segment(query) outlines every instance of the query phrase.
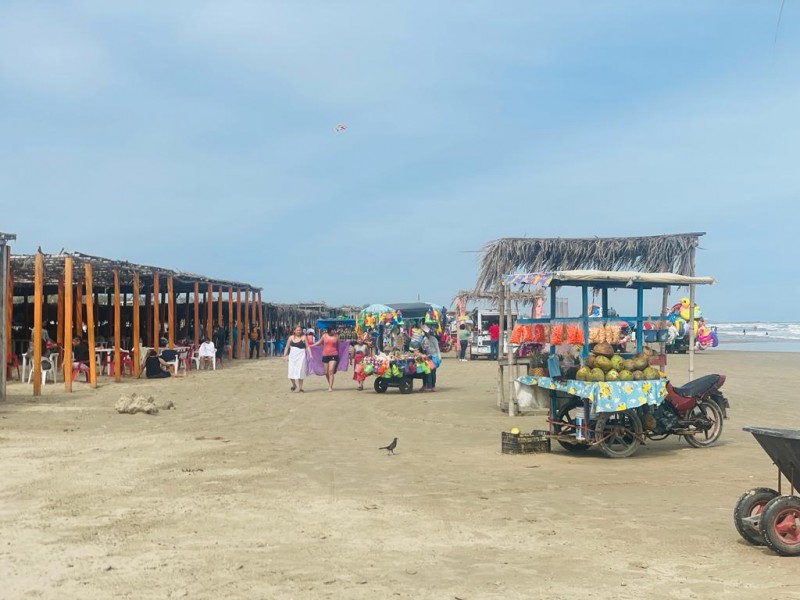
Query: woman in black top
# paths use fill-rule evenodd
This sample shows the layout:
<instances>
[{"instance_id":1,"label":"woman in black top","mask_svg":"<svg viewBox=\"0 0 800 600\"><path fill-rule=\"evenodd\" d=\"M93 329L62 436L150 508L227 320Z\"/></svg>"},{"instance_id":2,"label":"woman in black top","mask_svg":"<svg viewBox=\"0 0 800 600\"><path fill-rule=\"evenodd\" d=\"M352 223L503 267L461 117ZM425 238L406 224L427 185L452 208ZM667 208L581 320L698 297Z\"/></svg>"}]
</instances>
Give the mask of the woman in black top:
<instances>
[{"instance_id":1,"label":"woman in black top","mask_svg":"<svg viewBox=\"0 0 800 600\"><path fill-rule=\"evenodd\" d=\"M155 378L168 378L171 376L167 368L167 363L156 354L155 350L151 350L149 355L145 363L145 374L148 379Z\"/></svg>"}]
</instances>

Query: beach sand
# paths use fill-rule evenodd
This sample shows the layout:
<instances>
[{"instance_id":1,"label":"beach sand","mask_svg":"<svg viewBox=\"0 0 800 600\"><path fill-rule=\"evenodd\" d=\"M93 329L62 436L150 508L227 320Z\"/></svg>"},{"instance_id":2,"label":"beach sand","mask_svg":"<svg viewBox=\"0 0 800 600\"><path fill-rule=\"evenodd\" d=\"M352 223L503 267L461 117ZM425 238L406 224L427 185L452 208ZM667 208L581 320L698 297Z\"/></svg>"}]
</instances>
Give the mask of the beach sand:
<instances>
[{"instance_id":1,"label":"beach sand","mask_svg":"<svg viewBox=\"0 0 800 600\"><path fill-rule=\"evenodd\" d=\"M740 430L745 424L798 428L795 376L800 355L713 351L696 356L696 376L719 371L728 375L724 390L732 405L720 444L708 449L693 449L680 439L649 443L630 459L610 460L595 452L573 457L557 446L551 454L514 456L500 454L500 432L515 426L524 431L544 427L544 417L508 417L496 409L495 367L487 362L443 361L437 394L357 391L349 373L340 375L335 393L326 393L323 378L309 378L305 394L290 394L284 362L274 358L238 364L216 372L193 372L186 380L105 382L95 391L78 382L72 395L49 383L42 398L32 399L29 386L11 384L9 400L0 405L0 598L242 598L453 599L580 598L800 598L797 564L741 541L730 518L737 498L750 487L775 485L776 471L751 435ZM176 409L153 415L120 415L112 408L121 394L136 392L175 402ZM687 356L670 356L667 371L678 384L687 380ZM399 437L395 457L377 449Z\"/></svg>"}]
</instances>

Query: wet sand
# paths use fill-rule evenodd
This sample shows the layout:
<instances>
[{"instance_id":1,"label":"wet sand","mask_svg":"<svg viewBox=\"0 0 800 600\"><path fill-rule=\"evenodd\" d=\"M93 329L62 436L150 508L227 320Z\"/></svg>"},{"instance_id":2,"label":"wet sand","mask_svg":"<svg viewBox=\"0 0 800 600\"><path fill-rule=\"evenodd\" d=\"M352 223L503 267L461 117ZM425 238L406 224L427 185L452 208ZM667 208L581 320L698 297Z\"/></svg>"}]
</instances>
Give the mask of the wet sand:
<instances>
[{"instance_id":1,"label":"wet sand","mask_svg":"<svg viewBox=\"0 0 800 600\"><path fill-rule=\"evenodd\" d=\"M743 425L798 427L795 376L799 354L711 351L696 357L696 376L718 371L728 375L724 390L732 405L719 445L695 450L679 439L649 443L630 459L610 460L595 452L575 457L556 447L550 455L507 456L500 453L500 432L517 425L522 431L545 426L543 416L508 417L496 409L495 368L488 362L443 361L436 394L358 391L347 373L339 377L335 393L326 393L323 377L308 379L306 394L290 394L284 363L277 358L243 363L215 372L194 372L187 380L105 382L95 391L78 382L72 395L49 383L42 398L29 397L30 386L11 384L9 400L0 405L0 598L234 598L351 599L682 598L800 598L794 562L742 542L730 517L738 496L748 488L775 484L775 469ZM154 416L117 414L113 407L120 394L135 392L174 402L177 408ZM667 372L679 384L686 380L687 356L670 356ZM376 449L399 437L395 457Z\"/></svg>"}]
</instances>

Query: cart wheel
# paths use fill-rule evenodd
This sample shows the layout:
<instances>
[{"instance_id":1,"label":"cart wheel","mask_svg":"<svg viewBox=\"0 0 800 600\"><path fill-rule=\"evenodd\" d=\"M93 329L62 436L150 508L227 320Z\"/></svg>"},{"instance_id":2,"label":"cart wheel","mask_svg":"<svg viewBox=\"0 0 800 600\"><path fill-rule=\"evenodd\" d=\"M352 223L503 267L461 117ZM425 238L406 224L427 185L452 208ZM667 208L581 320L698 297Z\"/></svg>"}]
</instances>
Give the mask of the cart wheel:
<instances>
[{"instance_id":1,"label":"cart wheel","mask_svg":"<svg viewBox=\"0 0 800 600\"><path fill-rule=\"evenodd\" d=\"M583 401L574 397L558 410L556 420L571 426L564 428L565 432L574 434L575 417L578 411L583 409ZM590 446L584 443L572 443L558 439L558 443L567 451L573 453L582 453L588 450ZM560 434L562 430L562 426L556 423L552 426L555 434Z\"/></svg>"},{"instance_id":2,"label":"cart wheel","mask_svg":"<svg viewBox=\"0 0 800 600\"><path fill-rule=\"evenodd\" d=\"M779 496L778 492L770 488L754 488L744 493L738 500L734 509L734 523L738 532L744 540L753 545L766 545L765 540L759 526L761 515L767 503Z\"/></svg>"},{"instance_id":3,"label":"cart wheel","mask_svg":"<svg viewBox=\"0 0 800 600\"><path fill-rule=\"evenodd\" d=\"M407 394L413 392L413 380L409 378L405 377L400 380L399 386L399 391L403 394Z\"/></svg>"},{"instance_id":4,"label":"cart wheel","mask_svg":"<svg viewBox=\"0 0 800 600\"><path fill-rule=\"evenodd\" d=\"M374 388L377 393L382 393L386 392L388 388L388 384L387 380L383 377L377 377L374 384Z\"/></svg>"},{"instance_id":5,"label":"cart wheel","mask_svg":"<svg viewBox=\"0 0 800 600\"><path fill-rule=\"evenodd\" d=\"M713 401L704 400L699 402L695 408L689 414L689 419L701 419L707 421L707 429L701 430L696 434L684 436L689 445L698 448L711 446L718 440L722 432L724 418L720 407Z\"/></svg>"},{"instance_id":6,"label":"cart wheel","mask_svg":"<svg viewBox=\"0 0 800 600\"><path fill-rule=\"evenodd\" d=\"M800 555L800 497L792 496L779 496L768 502L764 507L760 521L760 527L767 546L777 553L784 556L795 556Z\"/></svg>"},{"instance_id":7,"label":"cart wheel","mask_svg":"<svg viewBox=\"0 0 800 600\"><path fill-rule=\"evenodd\" d=\"M601 413L598 417L595 429L595 437L601 450L608 458L624 458L633 455L640 445L643 428L640 417L635 410L629 409L624 411L609 413Z\"/></svg>"}]
</instances>

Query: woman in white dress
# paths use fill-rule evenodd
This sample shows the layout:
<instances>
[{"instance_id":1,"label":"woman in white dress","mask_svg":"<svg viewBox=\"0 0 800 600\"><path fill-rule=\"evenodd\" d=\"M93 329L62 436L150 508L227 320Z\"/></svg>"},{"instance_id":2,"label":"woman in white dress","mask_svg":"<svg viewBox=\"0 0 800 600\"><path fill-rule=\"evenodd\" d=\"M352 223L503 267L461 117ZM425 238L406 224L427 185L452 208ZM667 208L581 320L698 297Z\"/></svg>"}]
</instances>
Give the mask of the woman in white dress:
<instances>
[{"instance_id":1,"label":"woman in white dress","mask_svg":"<svg viewBox=\"0 0 800 600\"><path fill-rule=\"evenodd\" d=\"M296 389L300 392L304 392L303 387L303 382L304 378L307 373L307 366L310 359L310 350L305 336L301 327L297 325L294 330L293 334L288 337L284 352L284 360L288 360L288 377L292 383L290 391L294 392Z\"/></svg>"}]
</instances>

